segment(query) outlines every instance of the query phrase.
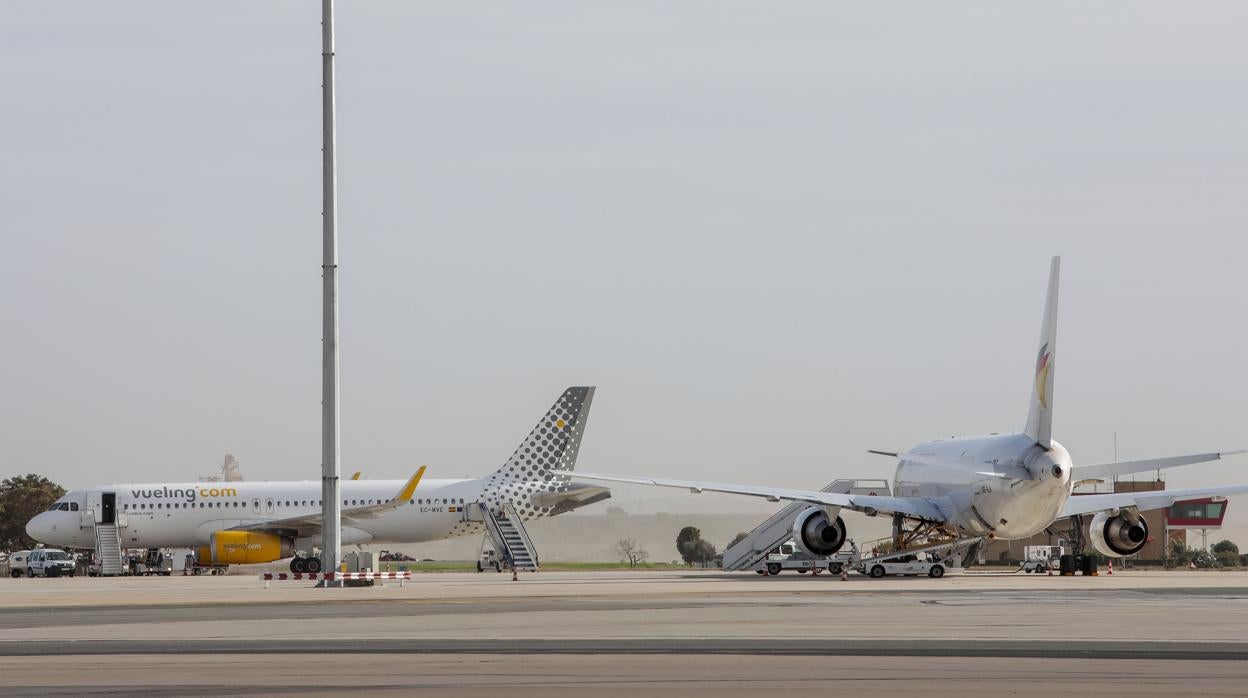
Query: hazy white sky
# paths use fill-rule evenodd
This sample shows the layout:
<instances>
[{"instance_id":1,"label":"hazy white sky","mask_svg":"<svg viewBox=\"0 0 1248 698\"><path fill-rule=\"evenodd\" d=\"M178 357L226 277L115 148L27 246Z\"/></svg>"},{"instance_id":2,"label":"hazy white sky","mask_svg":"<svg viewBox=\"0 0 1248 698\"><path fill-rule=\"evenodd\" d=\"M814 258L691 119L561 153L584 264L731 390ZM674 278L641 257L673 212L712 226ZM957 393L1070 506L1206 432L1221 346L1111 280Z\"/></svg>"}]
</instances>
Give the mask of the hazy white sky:
<instances>
[{"instance_id":1,"label":"hazy white sky","mask_svg":"<svg viewBox=\"0 0 1248 698\"><path fill-rule=\"evenodd\" d=\"M422 462L440 476L477 475L497 467L566 384L599 385L580 465L587 470L817 487L839 476L889 477L892 464L863 450L904 448L931 437L1022 429L1049 255L1064 255L1055 433L1081 463L1110 460L1116 430L1123 459L1246 446L1245 187L1248 176L1248 7L1241 3L858 4L818 2L473 3L340 1L338 31L344 469L402 478ZM319 478L320 224L319 10L315 2L10 3L0 26L0 186L5 272L1 277L0 474L38 471L68 485L187 478L212 471L225 451L237 454L249 479ZM1172 473L1172 487L1248 480L1248 458ZM696 506L758 506L725 497L706 497Z\"/></svg>"}]
</instances>

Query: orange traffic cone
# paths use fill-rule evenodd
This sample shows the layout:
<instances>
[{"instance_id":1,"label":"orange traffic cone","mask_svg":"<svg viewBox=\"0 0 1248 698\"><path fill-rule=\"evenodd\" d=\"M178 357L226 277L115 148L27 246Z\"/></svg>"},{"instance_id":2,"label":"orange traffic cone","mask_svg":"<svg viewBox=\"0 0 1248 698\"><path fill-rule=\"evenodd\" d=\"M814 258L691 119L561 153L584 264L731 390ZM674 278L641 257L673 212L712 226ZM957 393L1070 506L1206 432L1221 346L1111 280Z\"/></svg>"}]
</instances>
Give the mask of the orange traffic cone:
<instances>
[{"instance_id":1,"label":"orange traffic cone","mask_svg":"<svg viewBox=\"0 0 1248 698\"><path fill-rule=\"evenodd\" d=\"M848 581L847 567L843 566L842 565L841 570L840 581Z\"/></svg>"},{"instance_id":2,"label":"orange traffic cone","mask_svg":"<svg viewBox=\"0 0 1248 698\"><path fill-rule=\"evenodd\" d=\"M1113 574L1113 563L1111 558L1109 561L1108 559L1107 572L1107 576Z\"/></svg>"},{"instance_id":3,"label":"orange traffic cone","mask_svg":"<svg viewBox=\"0 0 1248 698\"><path fill-rule=\"evenodd\" d=\"M513 564L513 567L512 571L513 571L512 581L518 581L517 569Z\"/></svg>"}]
</instances>

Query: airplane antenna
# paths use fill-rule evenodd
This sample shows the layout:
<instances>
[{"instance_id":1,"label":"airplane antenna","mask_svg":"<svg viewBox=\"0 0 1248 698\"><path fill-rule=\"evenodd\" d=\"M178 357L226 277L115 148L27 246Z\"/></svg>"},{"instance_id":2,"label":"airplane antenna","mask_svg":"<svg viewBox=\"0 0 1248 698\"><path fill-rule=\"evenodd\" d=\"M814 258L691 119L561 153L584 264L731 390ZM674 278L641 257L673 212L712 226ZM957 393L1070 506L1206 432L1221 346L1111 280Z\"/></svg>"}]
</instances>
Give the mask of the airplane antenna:
<instances>
[{"instance_id":1,"label":"airplane antenna","mask_svg":"<svg viewBox=\"0 0 1248 698\"><path fill-rule=\"evenodd\" d=\"M321 561L323 570L336 572L341 554L340 444L339 379L338 274L336 192L335 121L333 0L322 0L323 194L323 298L322 445L322 538Z\"/></svg>"}]
</instances>

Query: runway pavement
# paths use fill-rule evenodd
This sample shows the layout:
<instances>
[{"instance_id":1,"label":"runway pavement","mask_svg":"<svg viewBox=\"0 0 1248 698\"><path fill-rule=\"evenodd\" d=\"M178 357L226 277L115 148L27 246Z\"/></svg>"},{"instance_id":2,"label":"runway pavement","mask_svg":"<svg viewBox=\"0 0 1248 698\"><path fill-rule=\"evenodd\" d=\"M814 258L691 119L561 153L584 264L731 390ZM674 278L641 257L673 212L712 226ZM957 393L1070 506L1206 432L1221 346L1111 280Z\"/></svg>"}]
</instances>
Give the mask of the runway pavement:
<instances>
[{"instance_id":1,"label":"runway pavement","mask_svg":"<svg viewBox=\"0 0 1248 698\"><path fill-rule=\"evenodd\" d=\"M303 694L330 690L321 676L330 665L365 680L333 690L372 693L457 686L459 694L492 693L505 684L515 696L646 690L732 696L774 688L809 689L819 682L872 691L890 696L923 687L927 694L1001 694L1008 685L983 677L1018 675L1008 690L1030 691L1031 672L1056 672L1042 683L1046 692L1065 683L1080 691L1097 684L1101 695L1142 695L1197 691L1209 695L1248 693L1248 573L1134 572L1091 578L985 574L939 580L808 577L795 575L766 578L748 574L583 572L525 574L518 583L497 574L422 574L404 588L313 589L295 582L265 590L255 577L0 580L0 691L39 692L199 692L232 695L286 687ZM145 667L182 667L157 683L135 682L153 676ZM49 660L73 671L38 672ZM393 673L381 657L405 669Z\"/></svg>"}]
</instances>

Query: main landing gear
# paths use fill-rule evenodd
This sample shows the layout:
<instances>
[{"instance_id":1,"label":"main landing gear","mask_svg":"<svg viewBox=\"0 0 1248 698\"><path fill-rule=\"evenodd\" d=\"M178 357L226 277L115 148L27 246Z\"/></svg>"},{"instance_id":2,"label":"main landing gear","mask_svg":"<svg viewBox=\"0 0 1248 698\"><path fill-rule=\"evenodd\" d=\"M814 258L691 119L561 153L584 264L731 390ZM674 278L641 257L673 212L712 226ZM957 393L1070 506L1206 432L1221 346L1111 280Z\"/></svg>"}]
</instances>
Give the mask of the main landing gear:
<instances>
[{"instance_id":1,"label":"main landing gear","mask_svg":"<svg viewBox=\"0 0 1248 698\"><path fill-rule=\"evenodd\" d=\"M319 558L315 557L305 557L295 556L290 563L290 569L292 573L319 573L322 567Z\"/></svg>"}]
</instances>

